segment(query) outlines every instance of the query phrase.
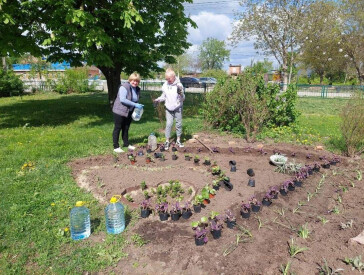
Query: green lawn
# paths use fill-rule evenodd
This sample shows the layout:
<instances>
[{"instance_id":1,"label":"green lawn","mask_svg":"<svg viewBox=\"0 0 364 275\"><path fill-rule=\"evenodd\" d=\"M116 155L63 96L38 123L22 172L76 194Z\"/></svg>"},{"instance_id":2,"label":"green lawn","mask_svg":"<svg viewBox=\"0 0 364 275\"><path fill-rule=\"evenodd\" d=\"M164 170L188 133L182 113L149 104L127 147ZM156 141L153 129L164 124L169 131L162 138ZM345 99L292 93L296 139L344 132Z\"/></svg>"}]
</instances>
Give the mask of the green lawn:
<instances>
[{"instance_id":1,"label":"green lawn","mask_svg":"<svg viewBox=\"0 0 364 275\"><path fill-rule=\"evenodd\" d=\"M70 168L66 165L71 160L92 155L111 154L112 150L111 134L113 127L112 115L107 104L107 94L66 95L45 94L0 99L0 191L2 195L0 202L0 267L3 274L46 273L70 273L99 270L116 262L125 255L122 248L127 245L132 245L130 225L124 234L114 236L106 235L106 242L91 242L87 240L79 242L72 242L66 229L69 225L69 212L77 200L86 201L91 212L93 236L105 231L103 208L90 194L79 189L72 178ZM345 100L319 99L299 99L299 109L303 112L297 125L305 129L291 135L287 135L287 141L296 141L299 134L318 136L333 147L332 137L339 137L339 111ZM158 129L162 127L151 104L151 95L145 93L141 100L146 105L142 120L131 125L130 136L131 143L145 142L151 132L158 133ZM188 95L186 101L184 124L184 136L187 138L204 128L203 120L198 116L198 108L203 99L198 95ZM128 216L131 224L135 222L135 213L127 211Z\"/></svg>"}]
</instances>

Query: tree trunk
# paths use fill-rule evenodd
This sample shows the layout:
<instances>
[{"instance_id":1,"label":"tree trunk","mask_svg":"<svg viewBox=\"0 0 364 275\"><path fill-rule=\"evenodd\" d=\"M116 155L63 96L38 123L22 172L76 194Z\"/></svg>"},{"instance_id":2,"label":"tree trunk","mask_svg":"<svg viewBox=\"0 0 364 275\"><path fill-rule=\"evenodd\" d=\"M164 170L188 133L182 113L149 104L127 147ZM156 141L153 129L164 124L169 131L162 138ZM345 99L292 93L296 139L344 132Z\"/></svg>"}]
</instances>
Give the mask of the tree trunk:
<instances>
[{"instance_id":1,"label":"tree trunk","mask_svg":"<svg viewBox=\"0 0 364 275\"><path fill-rule=\"evenodd\" d=\"M323 85L323 78L324 78L323 74L321 75L320 73L320 85Z\"/></svg>"},{"instance_id":2,"label":"tree trunk","mask_svg":"<svg viewBox=\"0 0 364 275\"><path fill-rule=\"evenodd\" d=\"M364 73L362 74L360 69L359 66L358 67L355 63L355 67L358 75L358 79L361 86L363 83Z\"/></svg>"},{"instance_id":3,"label":"tree trunk","mask_svg":"<svg viewBox=\"0 0 364 275\"><path fill-rule=\"evenodd\" d=\"M117 96L118 90L119 87L121 82L120 78L121 70L121 65L115 64L115 68L109 67L99 67L100 71L101 70L105 77L107 81L108 93L109 103L112 109L112 107L114 102Z\"/></svg>"},{"instance_id":4,"label":"tree trunk","mask_svg":"<svg viewBox=\"0 0 364 275\"><path fill-rule=\"evenodd\" d=\"M2 57L3 70L6 72L7 70L6 57Z\"/></svg>"}]
</instances>

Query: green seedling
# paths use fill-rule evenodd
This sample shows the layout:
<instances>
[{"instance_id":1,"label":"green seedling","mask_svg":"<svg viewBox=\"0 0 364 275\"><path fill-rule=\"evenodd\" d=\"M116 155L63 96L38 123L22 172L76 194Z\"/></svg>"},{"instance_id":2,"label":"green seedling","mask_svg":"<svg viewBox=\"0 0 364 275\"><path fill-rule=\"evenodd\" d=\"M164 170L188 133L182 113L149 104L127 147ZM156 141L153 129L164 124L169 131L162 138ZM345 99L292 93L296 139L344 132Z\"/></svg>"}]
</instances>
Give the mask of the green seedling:
<instances>
[{"instance_id":1,"label":"green seedling","mask_svg":"<svg viewBox=\"0 0 364 275\"><path fill-rule=\"evenodd\" d=\"M353 222L353 220L351 220L345 223L340 223L340 229L344 230L350 228L352 228Z\"/></svg>"},{"instance_id":2,"label":"green seedling","mask_svg":"<svg viewBox=\"0 0 364 275\"><path fill-rule=\"evenodd\" d=\"M309 249L306 247L301 247L297 246L294 242L294 240L292 237L291 242L288 242L289 252L291 257L293 257L299 253L303 253L306 249L307 250Z\"/></svg>"},{"instance_id":3,"label":"green seedling","mask_svg":"<svg viewBox=\"0 0 364 275\"><path fill-rule=\"evenodd\" d=\"M144 240L144 238L138 234L136 233L133 235L132 235L131 239L134 244L135 245L139 247L141 247L148 243L148 241Z\"/></svg>"},{"instance_id":4,"label":"green seedling","mask_svg":"<svg viewBox=\"0 0 364 275\"><path fill-rule=\"evenodd\" d=\"M284 208L281 208L273 211L275 212L281 216L284 217L285 216L285 212Z\"/></svg>"},{"instance_id":5,"label":"green seedling","mask_svg":"<svg viewBox=\"0 0 364 275\"><path fill-rule=\"evenodd\" d=\"M358 256L354 258L349 258L345 257L345 259L343 261L347 264L352 265L352 270L353 270L357 269L360 273L363 269L364 271L364 264L361 260L361 255Z\"/></svg>"},{"instance_id":6,"label":"green seedling","mask_svg":"<svg viewBox=\"0 0 364 275\"><path fill-rule=\"evenodd\" d=\"M133 202L134 200L131 196L130 194L126 194L125 197L125 199L129 201L129 202Z\"/></svg>"},{"instance_id":7,"label":"green seedling","mask_svg":"<svg viewBox=\"0 0 364 275\"><path fill-rule=\"evenodd\" d=\"M310 231L308 229L308 223L307 223L303 225L299 228L299 229L297 233L298 233L298 236L304 239L307 239L309 237Z\"/></svg>"},{"instance_id":8,"label":"green seedling","mask_svg":"<svg viewBox=\"0 0 364 275\"><path fill-rule=\"evenodd\" d=\"M320 275L341 275L340 271L344 271L345 270L341 268L333 270L328 264L325 258L323 259L324 263L323 265L318 267Z\"/></svg>"},{"instance_id":9,"label":"green seedling","mask_svg":"<svg viewBox=\"0 0 364 275\"><path fill-rule=\"evenodd\" d=\"M330 211L335 214L339 214L340 212L340 210L338 206L336 206Z\"/></svg>"},{"instance_id":10,"label":"green seedling","mask_svg":"<svg viewBox=\"0 0 364 275\"><path fill-rule=\"evenodd\" d=\"M103 188L105 185L101 178L98 178L97 184L98 188Z\"/></svg>"},{"instance_id":11,"label":"green seedling","mask_svg":"<svg viewBox=\"0 0 364 275\"><path fill-rule=\"evenodd\" d=\"M143 193L143 194L146 200L147 199L150 197L150 196L147 190L146 189Z\"/></svg>"},{"instance_id":12,"label":"green seedling","mask_svg":"<svg viewBox=\"0 0 364 275\"><path fill-rule=\"evenodd\" d=\"M340 203L341 204L342 203L342 199L340 195L337 195L336 201Z\"/></svg>"},{"instance_id":13,"label":"green seedling","mask_svg":"<svg viewBox=\"0 0 364 275\"><path fill-rule=\"evenodd\" d=\"M340 186L340 188L344 193L348 192L348 187L344 186Z\"/></svg>"},{"instance_id":14,"label":"green seedling","mask_svg":"<svg viewBox=\"0 0 364 275\"><path fill-rule=\"evenodd\" d=\"M286 265L281 265L280 270L281 271L283 275L290 275L290 271L291 263L289 260Z\"/></svg>"},{"instance_id":15,"label":"green seedling","mask_svg":"<svg viewBox=\"0 0 364 275\"><path fill-rule=\"evenodd\" d=\"M244 243L249 241L253 236L249 230L237 224L237 228L242 232L238 234L236 234L236 238L235 242L232 243L224 250L223 255L225 257L229 255L231 253L238 247L239 243Z\"/></svg>"},{"instance_id":16,"label":"green seedling","mask_svg":"<svg viewBox=\"0 0 364 275\"><path fill-rule=\"evenodd\" d=\"M362 174L361 170L357 170L356 172L357 172L356 180L361 181L362 179Z\"/></svg>"},{"instance_id":17,"label":"green seedling","mask_svg":"<svg viewBox=\"0 0 364 275\"><path fill-rule=\"evenodd\" d=\"M355 183L351 181L350 182L351 187L355 188L353 187L355 187Z\"/></svg>"},{"instance_id":18,"label":"green seedling","mask_svg":"<svg viewBox=\"0 0 364 275\"><path fill-rule=\"evenodd\" d=\"M308 202L313 198L314 194L314 193L307 192L307 202Z\"/></svg>"},{"instance_id":19,"label":"green seedling","mask_svg":"<svg viewBox=\"0 0 364 275\"><path fill-rule=\"evenodd\" d=\"M328 220L324 217L318 216L317 218L321 221L324 226L327 222L329 222L329 220Z\"/></svg>"},{"instance_id":20,"label":"green seedling","mask_svg":"<svg viewBox=\"0 0 364 275\"><path fill-rule=\"evenodd\" d=\"M143 180L140 184L142 190L145 190L147 187L145 180L144 182Z\"/></svg>"}]
</instances>

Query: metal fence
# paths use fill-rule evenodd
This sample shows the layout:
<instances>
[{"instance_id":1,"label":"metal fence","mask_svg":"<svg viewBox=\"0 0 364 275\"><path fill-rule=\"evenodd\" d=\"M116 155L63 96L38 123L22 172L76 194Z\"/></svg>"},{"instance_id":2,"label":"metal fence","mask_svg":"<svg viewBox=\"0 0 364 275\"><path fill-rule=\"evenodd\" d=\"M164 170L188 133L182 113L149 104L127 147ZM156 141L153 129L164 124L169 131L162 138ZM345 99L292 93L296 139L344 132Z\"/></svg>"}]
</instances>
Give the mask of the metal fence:
<instances>
[{"instance_id":1,"label":"metal fence","mask_svg":"<svg viewBox=\"0 0 364 275\"><path fill-rule=\"evenodd\" d=\"M360 92L364 93L364 85L351 85L343 86L321 85L314 85L298 84L297 87L299 97L309 97L332 98L351 98L355 93ZM58 80L49 80L45 81L35 80L24 80L25 89L27 92L38 91L53 91ZM205 93L213 90L216 85L212 83L183 83L185 88L185 93ZM141 80L140 86L142 91L160 91L164 81L156 80ZM89 84L93 89L101 91L107 91L107 85L106 80L89 80Z\"/></svg>"}]
</instances>

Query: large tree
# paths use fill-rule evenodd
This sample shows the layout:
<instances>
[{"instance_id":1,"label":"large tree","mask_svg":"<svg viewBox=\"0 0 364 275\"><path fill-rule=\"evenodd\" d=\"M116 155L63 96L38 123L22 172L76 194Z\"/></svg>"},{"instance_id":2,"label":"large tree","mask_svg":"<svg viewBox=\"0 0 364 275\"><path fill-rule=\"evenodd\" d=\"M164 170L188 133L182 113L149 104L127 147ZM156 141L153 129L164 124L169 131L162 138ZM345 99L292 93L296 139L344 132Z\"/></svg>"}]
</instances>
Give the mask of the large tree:
<instances>
[{"instance_id":1,"label":"large tree","mask_svg":"<svg viewBox=\"0 0 364 275\"><path fill-rule=\"evenodd\" d=\"M358 0L342 0L341 4L343 28L342 33L342 44L344 53L345 53L350 61L351 65L355 68L361 85L364 83L364 1Z\"/></svg>"},{"instance_id":2,"label":"large tree","mask_svg":"<svg viewBox=\"0 0 364 275\"><path fill-rule=\"evenodd\" d=\"M309 6L307 10L305 23L302 34L302 44L300 49L299 58L306 68L313 70L320 78L320 84L323 84L324 77L328 72L332 72L340 68L342 68L345 63L345 58L342 48L340 35L341 33L341 20L337 4L333 1L319 0Z\"/></svg>"},{"instance_id":3,"label":"large tree","mask_svg":"<svg viewBox=\"0 0 364 275\"><path fill-rule=\"evenodd\" d=\"M222 69L224 60L228 59L230 55L230 51L226 48L225 42L214 38L207 38L207 39L203 41L200 47L199 54L199 58L202 66L202 70L218 69Z\"/></svg>"},{"instance_id":4,"label":"large tree","mask_svg":"<svg viewBox=\"0 0 364 275\"><path fill-rule=\"evenodd\" d=\"M36 39L37 43L42 45L42 53L48 57L48 61L69 61L73 65L80 65L83 60L98 67L106 77L110 102L115 99L120 81L121 70L127 73L137 71L146 76L151 70L159 70L158 61L164 61L168 63L173 63L175 54L180 56L189 45L186 40L188 35L187 30L188 24L195 25L184 13L183 3L192 0L134 0L115 0L111 1L105 0L92 1L70 0L35 0L31 1L16 1L21 3L21 8L29 14L30 22L23 18L29 32L21 34ZM4 3L3 7L7 5L9 1ZM36 16L36 22L32 20Z\"/></svg>"},{"instance_id":5,"label":"large tree","mask_svg":"<svg viewBox=\"0 0 364 275\"><path fill-rule=\"evenodd\" d=\"M255 48L261 51L267 55L273 55L279 64L282 71L284 84L287 83L288 76L287 72L290 64L293 64L295 55L289 53L296 50L300 42L299 38L304 20L305 9L311 2L311 0L242 0L242 4L244 11L239 15L237 23L234 28L231 39L234 45L245 39L253 39Z\"/></svg>"}]
</instances>

